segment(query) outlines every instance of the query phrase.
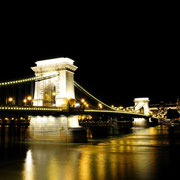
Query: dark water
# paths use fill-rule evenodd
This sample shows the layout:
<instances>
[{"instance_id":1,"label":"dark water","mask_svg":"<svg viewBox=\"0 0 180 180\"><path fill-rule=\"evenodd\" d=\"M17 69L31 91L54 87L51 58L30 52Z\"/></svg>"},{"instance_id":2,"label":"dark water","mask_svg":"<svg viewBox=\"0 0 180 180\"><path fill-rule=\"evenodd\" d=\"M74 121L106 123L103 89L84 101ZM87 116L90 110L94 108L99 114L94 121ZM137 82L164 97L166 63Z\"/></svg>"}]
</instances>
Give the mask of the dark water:
<instances>
[{"instance_id":1,"label":"dark water","mask_svg":"<svg viewBox=\"0 0 180 180\"><path fill-rule=\"evenodd\" d=\"M32 143L23 142L23 133L21 130L17 130L17 134L21 135L12 137L12 134L6 129L2 134L2 129L0 129L1 136L0 141L0 180L97 180L95 179L102 180L108 179L112 180L121 179L135 179L139 180L156 179L176 179L180 178L180 132L176 131L168 131L168 129L164 127L158 126L159 127L141 128L136 128L132 129L132 133L123 135L119 137L114 137L102 139L91 139L87 144L55 143Z\"/></svg>"}]
</instances>

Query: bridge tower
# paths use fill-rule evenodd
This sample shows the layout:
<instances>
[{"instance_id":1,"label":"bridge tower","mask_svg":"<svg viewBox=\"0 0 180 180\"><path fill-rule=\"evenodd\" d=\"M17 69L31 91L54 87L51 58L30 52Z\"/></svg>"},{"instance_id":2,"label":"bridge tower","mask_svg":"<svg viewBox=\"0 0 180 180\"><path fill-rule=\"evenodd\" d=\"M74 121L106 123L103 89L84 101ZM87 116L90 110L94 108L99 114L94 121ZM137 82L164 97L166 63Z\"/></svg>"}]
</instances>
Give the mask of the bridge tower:
<instances>
[{"instance_id":1,"label":"bridge tower","mask_svg":"<svg viewBox=\"0 0 180 180\"><path fill-rule=\"evenodd\" d=\"M134 100L135 106L135 110L136 112L139 111L145 115L148 115L149 113L149 98L135 98ZM149 119L141 118L134 118L133 124L135 125L133 126L142 126L144 127L148 125Z\"/></svg>"},{"instance_id":2,"label":"bridge tower","mask_svg":"<svg viewBox=\"0 0 180 180\"><path fill-rule=\"evenodd\" d=\"M32 69L35 73L36 78L37 77L44 76L52 76L50 77L52 78L41 81L36 82L35 84L35 88L33 104L35 106L48 106L67 107L68 102L72 104L75 103L74 81L74 72L77 68L74 64L73 60L69 58L54 58L56 59L52 59L37 61L35 67L32 67Z\"/></svg>"},{"instance_id":3,"label":"bridge tower","mask_svg":"<svg viewBox=\"0 0 180 180\"><path fill-rule=\"evenodd\" d=\"M143 113L146 115L148 115L149 111L149 98L136 98L134 99L135 107L135 111L141 110L139 111L143 110Z\"/></svg>"},{"instance_id":4,"label":"bridge tower","mask_svg":"<svg viewBox=\"0 0 180 180\"><path fill-rule=\"evenodd\" d=\"M74 77L74 73L77 68L74 64L74 60L67 58L54 58L56 59L51 59L39 61L35 62L37 66L31 68L35 73L35 77L50 77L50 78L35 82L34 98L33 103L34 106L55 106L63 108L67 108L68 103L71 105L75 104ZM29 132L29 140L45 140L67 142L79 142L86 141L86 134L83 129L79 126L78 115L72 115L67 115L51 116L31 116Z\"/></svg>"}]
</instances>

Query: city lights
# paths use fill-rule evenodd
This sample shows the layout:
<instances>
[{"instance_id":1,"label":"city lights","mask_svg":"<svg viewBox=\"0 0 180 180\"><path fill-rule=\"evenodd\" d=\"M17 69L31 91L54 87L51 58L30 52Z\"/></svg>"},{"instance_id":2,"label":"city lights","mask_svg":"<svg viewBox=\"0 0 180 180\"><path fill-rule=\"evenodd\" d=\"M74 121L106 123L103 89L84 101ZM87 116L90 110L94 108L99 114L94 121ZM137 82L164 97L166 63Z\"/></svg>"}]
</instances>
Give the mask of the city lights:
<instances>
[{"instance_id":1,"label":"city lights","mask_svg":"<svg viewBox=\"0 0 180 180\"><path fill-rule=\"evenodd\" d=\"M114 57L112 52L107 63L109 68L105 69L106 59L100 58L92 55L92 60L96 59L95 65L90 61L86 60L84 71L87 75L93 79L90 80L80 72L82 78L74 77L76 66L74 66L74 61L68 58L59 58L37 61L36 66L31 68L35 77L5 82L0 83L0 90L1 94L0 103L0 149L2 160L0 163L0 179L22 179L26 180L45 179L51 179L55 180L64 179L78 179L82 180L91 179L151 179L167 177L170 179L176 177L175 173L179 175L178 169L179 157L178 147L179 143L177 135L180 127L180 118L176 119L167 116L167 112L170 107L163 104L149 104L149 97L138 98L145 93L148 97L147 89L151 93L149 87L158 88L159 92L163 94L166 88L160 79L158 87L154 86L159 68L154 72L154 62L146 63L144 69L140 68L136 69L135 63L126 62L126 58L120 57ZM87 86L96 94L103 98L107 104L98 99L73 80L76 78ZM14 63L8 63L16 70L20 65L17 61L17 57L13 57ZM167 82L168 86L173 85L174 89L177 89L176 84ZM147 71L148 64L152 64L152 71ZM13 75L14 73L10 71L5 73L3 79L8 74ZM116 65L115 61L120 61L121 65ZM170 110L177 110L178 104L174 108ZM162 116L162 108L164 108L164 116ZM148 74L152 74L151 78L148 79ZM147 78L148 82L144 81L143 77ZM149 54L140 50L140 54L144 53ZM22 68L21 74L26 70ZM132 73L132 68L136 73ZM171 162L169 167L167 162ZM125 53L129 52L135 54L128 50ZM127 75L128 79L124 80ZM98 71L96 75L96 67ZM138 94L137 98L133 99ZM60 43L64 46L63 42Z\"/></svg>"},{"instance_id":2,"label":"city lights","mask_svg":"<svg viewBox=\"0 0 180 180\"><path fill-rule=\"evenodd\" d=\"M103 108L103 105L100 103L98 103L98 108L101 109Z\"/></svg>"},{"instance_id":3,"label":"city lights","mask_svg":"<svg viewBox=\"0 0 180 180\"><path fill-rule=\"evenodd\" d=\"M5 82L0 82L0 86L7 86L15 84L19 84L33 81L38 81L47 79L52 78L58 76L58 74L50 74L52 75L44 76L40 76L29 78L18 80L11 81Z\"/></svg>"},{"instance_id":4,"label":"city lights","mask_svg":"<svg viewBox=\"0 0 180 180\"><path fill-rule=\"evenodd\" d=\"M8 100L8 102L13 102L13 98L11 97L9 97Z\"/></svg>"},{"instance_id":5,"label":"city lights","mask_svg":"<svg viewBox=\"0 0 180 180\"><path fill-rule=\"evenodd\" d=\"M56 96L56 92L52 92L52 96Z\"/></svg>"},{"instance_id":6,"label":"city lights","mask_svg":"<svg viewBox=\"0 0 180 180\"><path fill-rule=\"evenodd\" d=\"M28 96L27 99L29 101L31 101L32 100L32 96Z\"/></svg>"},{"instance_id":7,"label":"city lights","mask_svg":"<svg viewBox=\"0 0 180 180\"><path fill-rule=\"evenodd\" d=\"M27 103L27 99L23 99L23 103Z\"/></svg>"}]
</instances>

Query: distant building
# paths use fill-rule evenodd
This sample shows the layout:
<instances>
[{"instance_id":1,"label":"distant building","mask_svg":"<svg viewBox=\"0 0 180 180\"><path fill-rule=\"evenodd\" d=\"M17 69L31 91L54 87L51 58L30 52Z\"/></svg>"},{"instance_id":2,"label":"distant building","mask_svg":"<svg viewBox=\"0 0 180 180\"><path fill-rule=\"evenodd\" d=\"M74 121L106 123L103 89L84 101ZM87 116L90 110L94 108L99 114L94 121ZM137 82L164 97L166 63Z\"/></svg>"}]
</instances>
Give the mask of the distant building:
<instances>
[{"instance_id":1,"label":"distant building","mask_svg":"<svg viewBox=\"0 0 180 180\"><path fill-rule=\"evenodd\" d=\"M167 113L169 109L176 110L179 112L180 115L180 101L178 97L176 103L169 103L161 102L158 104L150 104L150 108L149 106L150 111L154 114L153 115L159 118L162 118L163 119L167 117Z\"/></svg>"}]
</instances>

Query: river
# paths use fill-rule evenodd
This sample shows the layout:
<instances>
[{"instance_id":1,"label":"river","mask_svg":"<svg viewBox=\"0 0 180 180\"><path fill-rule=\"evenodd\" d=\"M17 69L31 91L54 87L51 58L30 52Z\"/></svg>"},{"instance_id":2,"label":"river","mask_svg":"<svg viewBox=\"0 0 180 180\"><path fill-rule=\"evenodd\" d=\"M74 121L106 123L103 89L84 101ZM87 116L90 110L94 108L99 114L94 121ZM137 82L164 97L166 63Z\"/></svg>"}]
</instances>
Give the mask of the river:
<instances>
[{"instance_id":1,"label":"river","mask_svg":"<svg viewBox=\"0 0 180 180\"><path fill-rule=\"evenodd\" d=\"M140 128L132 128L131 132L123 134L119 136L93 139L89 139L88 143L78 143L36 142L27 142L23 141L24 137L23 131L19 130L18 136L13 136L6 128L3 133L1 128L0 131L1 134L0 139L0 180L103 180L134 179L136 180L173 179L178 176L180 177L180 132L176 131L169 131L165 126L156 126L158 127Z\"/></svg>"}]
</instances>

